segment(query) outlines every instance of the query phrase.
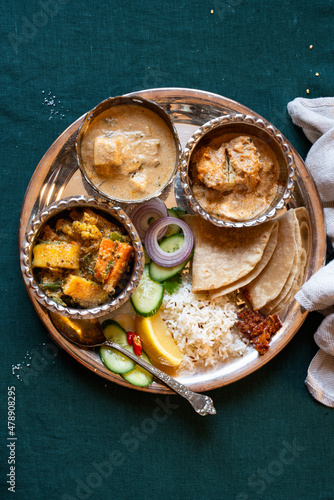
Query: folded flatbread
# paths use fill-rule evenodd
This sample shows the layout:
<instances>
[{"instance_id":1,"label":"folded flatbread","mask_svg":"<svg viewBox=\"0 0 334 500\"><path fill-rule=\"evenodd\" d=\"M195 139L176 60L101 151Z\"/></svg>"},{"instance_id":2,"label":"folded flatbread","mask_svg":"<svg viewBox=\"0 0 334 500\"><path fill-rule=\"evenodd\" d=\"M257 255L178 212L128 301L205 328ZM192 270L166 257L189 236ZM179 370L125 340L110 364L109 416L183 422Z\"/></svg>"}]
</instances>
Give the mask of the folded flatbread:
<instances>
[{"instance_id":1,"label":"folded flatbread","mask_svg":"<svg viewBox=\"0 0 334 500\"><path fill-rule=\"evenodd\" d=\"M195 243L195 248L192 267L192 288L193 292L213 290L229 285L249 274L261 260L272 232L277 223L276 221L269 221L258 226L236 228L218 227L196 215L184 215L183 219L190 227L194 235Z\"/></svg>"},{"instance_id":2,"label":"folded flatbread","mask_svg":"<svg viewBox=\"0 0 334 500\"><path fill-rule=\"evenodd\" d=\"M273 228L261 259L252 270L247 275L240 279L234 282L229 285L210 291L210 299L214 299L232 292L240 288L245 286L257 277L262 271L268 263L272 256L277 244L278 238L278 227L279 225L278 222L273 227Z\"/></svg>"},{"instance_id":3,"label":"folded flatbread","mask_svg":"<svg viewBox=\"0 0 334 500\"><path fill-rule=\"evenodd\" d=\"M282 300L288 297L291 292L298 284L300 280L300 268L306 266L304 264L306 253L302 247L299 225L295 210L289 210L275 220L279 221L278 238L278 242L272 257L267 265L257 278L247 285L247 289L254 309L259 310L266 308L265 312L276 310ZM297 276L299 279L297 284Z\"/></svg>"},{"instance_id":4,"label":"folded flatbread","mask_svg":"<svg viewBox=\"0 0 334 500\"><path fill-rule=\"evenodd\" d=\"M308 214L304 207L299 207L293 211L295 219L295 234L297 246L295 256L294 262L287 280L282 290L274 300L266 304L266 305L263 311L266 314L273 314L284 308L291 302L303 283L309 250L309 240L310 224Z\"/></svg>"},{"instance_id":5,"label":"folded flatbread","mask_svg":"<svg viewBox=\"0 0 334 500\"><path fill-rule=\"evenodd\" d=\"M309 216L307 211L305 207L299 207L295 209L295 213L298 220L300 230L301 240L302 246L308 255L309 255L310 239L310 232L311 228Z\"/></svg>"}]
</instances>

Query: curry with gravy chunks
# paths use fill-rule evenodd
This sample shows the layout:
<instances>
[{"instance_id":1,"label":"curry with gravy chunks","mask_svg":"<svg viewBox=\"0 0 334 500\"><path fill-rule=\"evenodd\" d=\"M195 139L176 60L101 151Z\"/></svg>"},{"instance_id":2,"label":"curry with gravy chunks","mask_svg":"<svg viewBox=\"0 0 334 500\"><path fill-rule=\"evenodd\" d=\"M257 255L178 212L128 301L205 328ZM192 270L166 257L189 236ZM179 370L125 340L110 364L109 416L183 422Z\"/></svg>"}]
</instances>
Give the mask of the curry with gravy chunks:
<instances>
[{"instance_id":1,"label":"curry with gravy chunks","mask_svg":"<svg viewBox=\"0 0 334 500\"><path fill-rule=\"evenodd\" d=\"M263 141L257 137L232 134L228 134L214 139L207 145L203 145L196 150L190 165L190 173L193 183L193 193L198 202L208 213L235 221L248 220L261 214L268 208L275 198L279 185L279 163L272 149Z\"/></svg>"},{"instance_id":2,"label":"curry with gravy chunks","mask_svg":"<svg viewBox=\"0 0 334 500\"><path fill-rule=\"evenodd\" d=\"M97 188L112 197L121 200L137 200L145 198L160 190L169 181L173 174L177 156L175 143L172 132L162 118L151 110L138 105L131 104L112 107L102 113L93 120L83 137L81 145L81 154L87 176Z\"/></svg>"},{"instance_id":3,"label":"curry with gravy chunks","mask_svg":"<svg viewBox=\"0 0 334 500\"><path fill-rule=\"evenodd\" d=\"M88 308L95 307L105 302L116 293L117 287L122 288L122 279L126 277L126 273L133 259L134 253L130 238L120 226L99 213L88 208L67 210L54 217L45 224L33 249L33 263L34 275L43 291L53 300L62 305L77 308Z\"/></svg>"}]
</instances>

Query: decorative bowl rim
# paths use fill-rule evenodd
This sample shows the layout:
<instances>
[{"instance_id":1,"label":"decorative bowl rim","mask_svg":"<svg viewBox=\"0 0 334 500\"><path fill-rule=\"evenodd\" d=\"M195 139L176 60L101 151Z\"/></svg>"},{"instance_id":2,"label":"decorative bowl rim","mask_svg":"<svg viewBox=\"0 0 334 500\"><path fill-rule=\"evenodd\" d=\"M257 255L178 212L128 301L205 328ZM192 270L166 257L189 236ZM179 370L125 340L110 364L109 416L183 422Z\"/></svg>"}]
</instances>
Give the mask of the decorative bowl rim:
<instances>
[{"instance_id":1,"label":"decorative bowl rim","mask_svg":"<svg viewBox=\"0 0 334 500\"><path fill-rule=\"evenodd\" d=\"M294 184L295 170L295 161L289 144L279 130L263 118L259 118L249 114L235 113L237 114L228 114L217 117L205 123L195 131L188 141L181 157L180 175L182 188L186 199L193 212L219 227L238 227L258 225L274 218L280 210L282 210L291 197ZM188 170L192 153L201 139L214 130L232 123L245 123L263 131L269 135L278 145L285 160L287 171L286 185L283 193L276 205L269 210L254 218L242 221L235 221L216 217L208 213L200 205L193 194L189 181Z\"/></svg>"},{"instance_id":2,"label":"decorative bowl rim","mask_svg":"<svg viewBox=\"0 0 334 500\"><path fill-rule=\"evenodd\" d=\"M135 95L121 95L110 97L102 101L84 115L84 118L78 129L75 141L76 158L81 172L85 180L98 195L112 202L126 205L142 203L161 196L171 187L178 172L180 167L180 162L182 151L180 140L177 130L168 112L160 105L154 101ZM144 198L130 200L114 197L103 191L97 187L87 174L80 152L80 146L84 133L83 131L89 120L96 116L110 107L125 104L140 105L149 109L154 108L160 111L161 115L159 115L170 127L174 140L176 151L175 165L171 176L167 182L154 193Z\"/></svg>"},{"instance_id":3,"label":"decorative bowl rim","mask_svg":"<svg viewBox=\"0 0 334 500\"><path fill-rule=\"evenodd\" d=\"M33 219L28 226L20 249L20 259L22 275L26 286L32 293L39 303L52 312L75 319L91 319L106 315L120 307L123 303L127 301L138 285L143 272L145 259L142 244L138 234L130 219L121 207L115 206L111 202L96 198L83 195L77 195L64 198L54 202L40 210ZM127 284L120 294L97 307L84 309L65 307L57 303L46 295L40 287L35 279L31 266L33 245L42 227L48 219L60 213L66 209L83 207L85 206L106 212L117 220L126 230L131 239L135 254L135 258L132 276Z\"/></svg>"}]
</instances>

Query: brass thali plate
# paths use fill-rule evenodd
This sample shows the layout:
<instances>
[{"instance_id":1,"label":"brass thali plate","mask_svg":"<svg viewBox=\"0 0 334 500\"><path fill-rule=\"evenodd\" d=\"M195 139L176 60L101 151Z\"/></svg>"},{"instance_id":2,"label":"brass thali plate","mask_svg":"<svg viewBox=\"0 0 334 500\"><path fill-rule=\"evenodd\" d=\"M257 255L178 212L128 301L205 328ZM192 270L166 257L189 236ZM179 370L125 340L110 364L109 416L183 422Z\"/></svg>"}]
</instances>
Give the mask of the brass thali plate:
<instances>
[{"instance_id":1,"label":"brass thali plate","mask_svg":"<svg viewBox=\"0 0 334 500\"><path fill-rule=\"evenodd\" d=\"M82 194L95 195L89 185L83 181L77 162L75 151L75 140L78 129L84 117L77 120L61 134L44 155L37 167L28 186L22 206L19 231L19 245L21 246L27 227L35 215L45 206L64 197ZM234 113L251 114L262 119L262 117L245 106L219 95L197 90L178 88L165 88L139 91L128 95L138 95L158 103L169 113L176 127L183 148L195 130L209 120L224 114ZM248 348L244 356L226 361L216 367L204 369L194 373L183 372L174 376L177 380L193 390L201 392L221 387L243 378L261 367L268 362L285 347L299 329L306 317L308 311L304 310L293 300L282 319L283 326L271 341L270 349L264 356L260 356L252 347ZM294 155L296 167L295 191L293 197L293 206L305 206L309 213L311 224L311 250L307 266L305 281L323 265L326 251L326 236L323 212L318 193L312 178L303 161L291 144L287 141ZM101 362L97 352L75 346L61 336L50 320L47 312L28 291L29 296L40 318L56 343L66 350L71 356L92 371L106 379L127 387L141 391L166 394L171 392L168 388L156 382L145 388L141 388L131 385L118 375L113 374ZM166 200L167 206L184 205L178 176L173 189Z\"/></svg>"}]
</instances>

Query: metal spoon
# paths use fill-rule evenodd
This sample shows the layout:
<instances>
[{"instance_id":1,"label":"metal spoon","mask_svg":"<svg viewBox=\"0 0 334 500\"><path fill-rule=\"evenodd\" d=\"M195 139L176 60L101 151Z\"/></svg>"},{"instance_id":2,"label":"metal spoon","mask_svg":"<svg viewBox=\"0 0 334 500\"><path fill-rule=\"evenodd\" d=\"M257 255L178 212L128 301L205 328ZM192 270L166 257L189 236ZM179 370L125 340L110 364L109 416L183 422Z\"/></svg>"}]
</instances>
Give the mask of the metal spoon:
<instances>
[{"instance_id":1,"label":"metal spoon","mask_svg":"<svg viewBox=\"0 0 334 500\"><path fill-rule=\"evenodd\" d=\"M103 333L102 327L97 319L84 319L74 320L49 311L50 318L60 334L76 345L90 347L109 346L122 353L152 374L165 385L181 396L188 400L197 413L203 416L210 414L216 414L212 399L208 396L196 393L177 381L173 378L122 347L116 343L106 339Z\"/></svg>"}]
</instances>

